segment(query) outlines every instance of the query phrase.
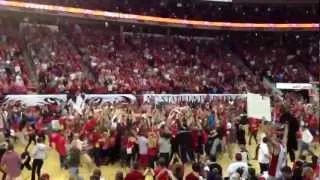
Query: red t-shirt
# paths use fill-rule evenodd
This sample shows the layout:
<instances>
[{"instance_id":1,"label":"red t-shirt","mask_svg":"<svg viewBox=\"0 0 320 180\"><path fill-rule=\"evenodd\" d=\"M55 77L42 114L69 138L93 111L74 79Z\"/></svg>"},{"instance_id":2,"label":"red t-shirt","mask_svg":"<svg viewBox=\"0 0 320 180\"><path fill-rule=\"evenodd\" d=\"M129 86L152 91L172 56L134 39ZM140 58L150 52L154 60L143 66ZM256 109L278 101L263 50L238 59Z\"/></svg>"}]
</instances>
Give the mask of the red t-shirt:
<instances>
[{"instance_id":1,"label":"red t-shirt","mask_svg":"<svg viewBox=\"0 0 320 180\"><path fill-rule=\"evenodd\" d=\"M45 128L44 130L45 126L42 122L43 121L37 121L36 125L35 123L36 133L39 134L44 134Z\"/></svg>"},{"instance_id":2,"label":"red t-shirt","mask_svg":"<svg viewBox=\"0 0 320 180\"><path fill-rule=\"evenodd\" d=\"M61 134L55 132L51 134L49 138L49 143L51 147L53 142L54 143L57 144L57 141L60 135Z\"/></svg>"},{"instance_id":3,"label":"red t-shirt","mask_svg":"<svg viewBox=\"0 0 320 180\"><path fill-rule=\"evenodd\" d=\"M178 132L178 128L175 122L174 124L172 124L170 128L171 132L173 138L175 138Z\"/></svg>"},{"instance_id":4,"label":"red t-shirt","mask_svg":"<svg viewBox=\"0 0 320 180\"><path fill-rule=\"evenodd\" d=\"M66 117L61 117L59 120L59 124L64 127L62 128L65 129L66 123Z\"/></svg>"},{"instance_id":5,"label":"red t-shirt","mask_svg":"<svg viewBox=\"0 0 320 180\"><path fill-rule=\"evenodd\" d=\"M97 120L94 118L92 118L92 119L85 123L84 127L83 128L84 133L85 132L89 132L93 130L97 124Z\"/></svg>"},{"instance_id":6,"label":"red t-shirt","mask_svg":"<svg viewBox=\"0 0 320 180\"><path fill-rule=\"evenodd\" d=\"M92 132L89 136L90 143L94 146L96 146L98 142L101 137L101 134L97 132Z\"/></svg>"},{"instance_id":7,"label":"red t-shirt","mask_svg":"<svg viewBox=\"0 0 320 180\"><path fill-rule=\"evenodd\" d=\"M316 129L317 127L317 120L315 116L313 115L307 115L306 120L310 128L312 128Z\"/></svg>"},{"instance_id":8,"label":"red t-shirt","mask_svg":"<svg viewBox=\"0 0 320 180\"><path fill-rule=\"evenodd\" d=\"M144 177L142 173L136 170L134 170L132 171L126 175L125 180L144 180Z\"/></svg>"},{"instance_id":9,"label":"red t-shirt","mask_svg":"<svg viewBox=\"0 0 320 180\"><path fill-rule=\"evenodd\" d=\"M158 177L158 180L170 180L169 176L168 175L166 171L165 173L164 173ZM156 176L164 169L160 167L156 167L158 168L155 168L154 173L155 171L155 176Z\"/></svg>"},{"instance_id":10,"label":"red t-shirt","mask_svg":"<svg viewBox=\"0 0 320 180\"><path fill-rule=\"evenodd\" d=\"M62 156L66 156L67 152L66 147L66 139L63 135L59 135L57 139L57 143L55 143L56 149L58 153Z\"/></svg>"},{"instance_id":11,"label":"red t-shirt","mask_svg":"<svg viewBox=\"0 0 320 180\"><path fill-rule=\"evenodd\" d=\"M189 173L186 177L185 180L199 180L199 177L195 176L193 173Z\"/></svg>"},{"instance_id":12,"label":"red t-shirt","mask_svg":"<svg viewBox=\"0 0 320 180\"><path fill-rule=\"evenodd\" d=\"M127 149L132 148L135 146L135 141L134 143L133 138L128 138L126 142L126 148L129 148Z\"/></svg>"}]
</instances>

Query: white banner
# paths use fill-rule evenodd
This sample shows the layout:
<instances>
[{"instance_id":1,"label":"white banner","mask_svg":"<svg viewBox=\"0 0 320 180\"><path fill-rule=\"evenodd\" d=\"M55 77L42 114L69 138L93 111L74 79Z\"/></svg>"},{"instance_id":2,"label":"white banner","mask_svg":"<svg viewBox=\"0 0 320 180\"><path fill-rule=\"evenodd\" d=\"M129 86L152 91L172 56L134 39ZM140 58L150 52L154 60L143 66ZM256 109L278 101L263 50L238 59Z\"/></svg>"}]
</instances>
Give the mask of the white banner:
<instances>
[{"instance_id":1,"label":"white banner","mask_svg":"<svg viewBox=\"0 0 320 180\"><path fill-rule=\"evenodd\" d=\"M244 94L144 94L143 97L143 102L148 103L153 103L157 104L162 103L174 103L185 102L198 103L202 103L206 101L207 100L223 99L226 100L233 100L237 98L244 98L247 96Z\"/></svg>"},{"instance_id":2,"label":"white banner","mask_svg":"<svg viewBox=\"0 0 320 180\"><path fill-rule=\"evenodd\" d=\"M271 121L271 106L270 97L261 96L260 94L256 94L248 93L247 96L247 113L248 117L253 118L261 119L262 120Z\"/></svg>"},{"instance_id":3,"label":"white banner","mask_svg":"<svg viewBox=\"0 0 320 180\"><path fill-rule=\"evenodd\" d=\"M69 97L68 98L66 94L49 94L45 95L9 95L5 96L1 103L2 104L17 103L27 106L35 106L39 105L52 104L57 103L55 104L67 103L67 101L72 104L75 108L79 110L83 109L84 105L87 104L92 104L97 105L105 103L133 103L136 101L136 97L134 95L128 94L106 94L108 95L102 94L85 94L73 97Z\"/></svg>"},{"instance_id":4,"label":"white banner","mask_svg":"<svg viewBox=\"0 0 320 180\"><path fill-rule=\"evenodd\" d=\"M86 94L84 98L85 103L88 104L92 103L95 104L112 103L128 103L130 104L136 102L136 98L134 95L130 94Z\"/></svg>"},{"instance_id":5,"label":"white banner","mask_svg":"<svg viewBox=\"0 0 320 180\"><path fill-rule=\"evenodd\" d=\"M5 96L1 103L4 104L17 103L28 106L32 106L50 104L55 104L53 103L60 104L67 101L67 96L63 94L60 95L56 94L48 94L46 95L9 95Z\"/></svg>"},{"instance_id":6,"label":"white banner","mask_svg":"<svg viewBox=\"0 0 320 180\"><path fill-rule=\"evenodd\" d=\"M57 103L55 104L67 103L71 104L80 111L86 105L91 104L98 105L108 103L126 103L130 104L136 102L137 100L136 96L131 94L84 94L77 96L69 96L69 97L65 94L59 94L55 95L51 94L52 95L9 95L5 96L1 103L3 104L7 104L11 102L23 104L27 106L32 106ZM246 98L246 94L143 94L143 103L153 103L157 104L162 103L176 103L183 102L198 103L202 103L209 99L209 101L216 100L233 100L239 98Z\"/></svg>"},{"instance_id":7,"label":"white banner","mask_svg":"<svg viewBox=\"0 0 320 180\"><path fill-rule=\"evenodd\" d=\"M308 90L312 89L312 84L308 83L276 83L276 88L281 89L285 89L300 90Z\"/></svg>"}]
</instances>

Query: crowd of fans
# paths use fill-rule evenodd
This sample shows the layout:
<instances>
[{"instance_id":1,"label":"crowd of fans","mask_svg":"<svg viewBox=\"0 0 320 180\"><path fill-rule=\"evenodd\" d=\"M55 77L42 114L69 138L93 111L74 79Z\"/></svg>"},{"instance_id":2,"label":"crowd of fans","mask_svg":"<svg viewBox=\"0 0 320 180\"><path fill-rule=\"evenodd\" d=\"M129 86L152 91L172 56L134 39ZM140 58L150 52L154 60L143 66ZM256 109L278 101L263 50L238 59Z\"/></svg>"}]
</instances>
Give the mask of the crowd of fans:
<instances>
[{"instance_id":1,"label":"crowd of fans","mask_svg":"<svg viewBox=\"0 0 320 180\"><path fill-rule=\"evenodd\" d=\"M39 93L63 93L69 90L72 94L73 89L77 89L82 84L81 81L84 80L86 75L83 71L81 67L81 57L77 51L70 43L63 33L60 32L56 29L48 27L43 27L35 25L36 26L26 26L22 28L27 44L28 49L30 50L31 58L32 59L36 69L36 74L38 78L39 87L38 88Z\"/></svg>"},{"instance_id":2,"label":"crowd of fans","mask_svg":"<svg viewBox=\"0 0 320 180\"><path fill-rule=\"evenodd\" d=\"M35 3L74 7L98 10L105 10L113 12L129 13L134 14L176 18L187 19L191 19L211 21L251 22L263 22L267 23L282 22L280 23L290 22L294 23L301 22L317 22L319 11L316 4L297 4L293 5L281 4L272 5L268 4L236 4L232 3L203 1L185 0L160 0L162 1L154 0L112 0L108 1L98 0L88 1L74 0L70 1L50 0L22 0L25 2L31 2Z\"/></svg>"},{"instance_id":3,"label":"crowd of fans","mask_svg":"<svg viewBox=\"0 0 320 180\"><path fill-rule=\"evenodd\" d=\"M46 161L50 147L59 154L60 169L68 169L71 179L83 179L79 174L80 164L93 171L92 180L102 179L99 167L119 162L123 166L132 168L125 176L120 170L116 175L116 179L135 180L150 179L163 180L172 179L183 180L218 180L224 177L237 180L248 179L287 179L320 180L320 164L313 147L319 143L319 117L315 114L318 109L295 93L289 93L281 97L272 97L272 121L246 117L246 101L242 99L227 100L219 98L201 103L189 103L185 102L162 104L153 104L137 102L131 104L123 103L93 104L84 102L83 109L76 109L69 96L75 96L81 93L128 93L132 94L155 93L238 93L255 92L263 94L268 92L260 77L267 77L276 82L310 82L319 80L319 35L299 33L295 35L284 33L232 33L220 34L212 38L161 35L138 33L125 33L116 29L66 23L60 26L7 22L0 19L0 95L9 94L25 94L32 92L43 94L53 94L68 93L68 101L34 106L27 106L18 102L8 102L0 105L0 169L4 178L13 179L21 176L22 171L31 170L31 179L49 180L50 175L43 172L42 168ZM290 22L299 17L302 22L313 22L317 17L318 11L316 7L306 5L297 10L296 6L283 7L238 5L218 3L185 1L104 1L100 0L84 1L28 0L24 2L33 2L156 16L203 20L261 22ZM232 162L223 168L219 161L225 152ZM15 151L14 144L24 144L24 150L21 155ZM187 165L192 163L192 172L187 172ZM249 148L254 142L256 151ZM31 82L32 72L37 78ZM242 60L249 70L240 65Z\"/></svg>"},{"instance_id":4,"label":"crowd of fans","mask_svg":"<svg viewBox=\"0 0 320 180\"><path fill-rule=\"evenodd\" d=\"M317 40L319 36L314 34L307 37L305 34L296 34L292 33L286 34L251 33L250 33L249 32L244 40L239 38L233 46L238 50L236 50L243 58L248 66L253 70L255 74L268 77L275 82L313 82L319 80L319 62L319 58L318 54L319 52Z\"/></svg>"},{"instance_id":5,"label":"crowd of fans","mask_svg":"<svg viewBox=\"0 0 320 180\"><path fill-rule=\"evenodd\" d=\"M317 35L308 35L301 33L294 36L290 34L245 33L241 34L233 33L218 35L213 38L206 38L179 36L167 36L138 33L122 33L118 30L80 25L69 24L61 27L53 26L30 24L25 23L19 30L17 26L9 25L1 26L2 31L1 56L2 73L0 86L2 94L18 94L32 92L48 94L86 92L84 93L131 93L135 94L150 93L244 93L248 92L269 93L261 81L261 77L268 77L274 82L313 82L319 80L319 63ZM24 64L30 59L23 53L28 53L35 71L31 73ZM252 70L246 70L237 62L242 60ZM30 83L30 77L32 73L36 74L37 82Z\"/></svg>"},{"instance_id":6,"label":"crowd of fans","mask_svg":"<svg viewBox=\"0 0 320 180\"><path fill-rule=\"evenodd\" d=\"M29 84L28 78L28 74L26 69L24 65L23 56L23 43L22 39L18 36L18 28L9 23L4 22L0 20L0 79L0 94L2 94L9 91L9 92L18 94L27 92L27 89L25 87Z\"/></svg>"},{"instance_id":7,"label":"crowd of fans","mask_svg":"<svg viewBox=\"0 0 320 180\"><path fill-rule=\"evenodd\" d=\"M223 43L223 37L217 37L214 39L201 40L196 38L182 37L176 36L167 38L163 36L159 37L143 34L134 34L121 37L119 33L113 32L106 33L104 29L92 28L76 26L74 29L70 30L70 37L74 43L86 57L85 61L97 78L99 84L107 88L102 92L137 93L149 92L156 93L172 92L177 93L185 92L206 93L230 93L245 92L250 90L254 92L263 91L264 87L260 83L257 78L248 72L242 71L235 65L232 53L228 53L223 47L218 46Z\"/></svg>"},{"instance_id":8,"label":"crowd of fans","mask_svg":"<svg viewBox=\"0 0 320 180\"><path fill-rule=\"evenodd\" d=\"M246 113L246 99L235 99L232 103L228 100L218 99L201 103L185 103L156 105L135 103L131 104L115 103L103 104L86 104L82 112L75 111L69 101L58 104L52 104L30 107L26 107L16 102L9 102L1 106L0 112L2 137L4 136L7 141L1 141L8 150L3 150L1 164L4 168L3 173L10 177L16 177L21 174L20 165L32 171L32 179L43 174L42 165L46 163L49 147L55 149L59 155L61 168L69 170L71 179L81 179L79 172L80 163L84 167L94 171L91 179L100 179L101 173L97 168L104 165L111 165L119 161L121 165L132 168L123 179L123 172L117 172L116 178L129 180L148 179L206 179L211 180L226 177L230 179L268 179L272 178L314 180L319 178L319 162L313 147L318 143L318 118L312 108L299 97L293 94L287 94L283 100L274 97L273 106L273 121L269 122L262 119L247 118L242 115ZM26 145L25 151L21 157L14 150L11 144L15 140ZM225 152L233 162L222 168L219 159ZM192 162L192 172L186 171L185 167ZM257 150L253 151L248 148L253 142ZM49 146L43 141L48 136ZM288 152L290 156L290 164L286 157ZM313 158L311 162L305 159L309 156ZM33 141L35 144L30 151L30 145ZM294 156L299 149L299 157ZM247 135L248 128L249 140L249 146ZM260 168L255 165L258 161Z\"/></svg>"}]
</instances>

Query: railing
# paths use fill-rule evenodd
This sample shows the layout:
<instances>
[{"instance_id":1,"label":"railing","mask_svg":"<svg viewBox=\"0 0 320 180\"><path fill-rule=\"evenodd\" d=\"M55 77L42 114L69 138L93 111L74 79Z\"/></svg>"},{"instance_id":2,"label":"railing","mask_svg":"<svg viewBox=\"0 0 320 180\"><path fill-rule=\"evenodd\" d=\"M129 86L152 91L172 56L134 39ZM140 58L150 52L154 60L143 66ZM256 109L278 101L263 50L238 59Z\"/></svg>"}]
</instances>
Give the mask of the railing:
<instances>
[{"instance_id":1,"label":"railing","mask_svg":"<svg viewBox=\"0 0 320 180\"><path fill-rule=\"evenodd\" d=\"M67 16L101 20L122 22L152 25L189 28L204 29L229 30L248 30L271 31L318 31L320 27L320 23L281 23L277 24L263 23L246 23L224 22L211 22L207 21L187 20L171 18L166 18L150 16L137 15L104 11L84 9L78 8L49 5L31 3L27 3L14 1L8 1L0 0L0 9L8 10L13 11L18 11L36 13L47 14L61 16Z\"/></svg>"}]
</instances>

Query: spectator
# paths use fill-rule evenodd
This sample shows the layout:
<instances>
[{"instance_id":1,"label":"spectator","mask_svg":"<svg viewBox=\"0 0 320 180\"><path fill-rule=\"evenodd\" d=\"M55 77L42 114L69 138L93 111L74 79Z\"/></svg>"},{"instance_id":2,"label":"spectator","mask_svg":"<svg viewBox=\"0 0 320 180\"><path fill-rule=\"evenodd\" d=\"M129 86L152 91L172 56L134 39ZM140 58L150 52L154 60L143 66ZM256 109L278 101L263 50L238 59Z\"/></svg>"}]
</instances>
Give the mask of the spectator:
<instances>
[{"instance_id":1,"label":"spectator","mask_svg":"<svg viewBox=\"0 0 320 180\"><path fill-rule=\"evenodd\" d=\"M45 173L46 174L42 174L39 180L50 180L50 178L49 174Z\"/></svg>"},{"instance_id":2,"label":"spectator","mask_svg":"<svg viewBox=\"0 0 320 180\"><path fill-rule=\"evenodd\" d=\"M69 169L70 176L75 178L76 180L80 180L83 179L79 177L79 173L80 159L80 153L81 153L77 146L76 142L74 142L71 144L71 148L68 154L67 161L67 162Z\"/></svg>"},{"instance_id":3,"label":"spectator","mask_svg":"<svg viewBox=\"0 0 320 180\"><path fill-rule=\"evenodd\" d=\"M204 178L202 177L201 176L201 168L200 163L193 163L192 166L192 172L191 172L187 175L185 179L188 180L201 180Z\"/></svg>"},{"instance_id":4,"label":"spectator","mask_svg":"<svg viewBox=\"0 0 320 180\"><path fill-rule=\"evenodd\" d=\"M151 168L150 166L146 168L143 174L144 175L144 179L147 180L153 180L155 176L155 172L153 171L152 166Z\"/></svg>"},{"instance_id":5,"label":"spectator","mask_svg":"<svg viewBox=\"0 0 320 180\"><path fill-rule=\"evenodd\" d=\"M281 171L281 176L276 179L278 180L288 180L292 179L292 171L290 167L286 166L282 168Z\"/></svg>"},{"instance_id":6,"label":"spectator","mask_svg":"<svg viewBox=\"0 0 320 180\"><path fill-rule=\"evenodd\" d=\"M288 124L288 128L287 137L288 137L287 142L287 152L289 153L291 162L294 162L295 160L295 155L294 151L297 150L297 142L296 135L299 129L299 124L298 120L294 117L288 112L287 108L283 107L282 106L281 112L282 114L280 118L280 123L285 124L287 123Z\"/></svg>"},{"instance_id":7,"label":"spectator","mask_svg":"<svg viewBox=\"0 0 320 180\"><path fill-rule=\"evenodd\" d=\"M158 161L158 167L156 167L154 173L157 180L165 180L169 179L169 174L167 172L163 172L163 171L167 171L166 163L164 158L161 157Z\"/></svg>"},{"instance_id":8,"label":"spectator","mask_svg":"<svg viewBox=\"0 0 320 180\"><path fill-rule=\"evenodd\" d=\"M14 147L11 143L10 145L9 143L7 151L3 156L1 160L1 167L4 167L4 170L1 170L7 173L6 174L7 179L20 179L21 171L21 160L19 154L14 151Z\"/></svg>"},{"instance_id":9,"label":"spectator","mask_svg":"<svg viewBox=\"0 0 320 180\"><path fill-rule=\"evenodd\" d=\"M221 150L223 134L221 126L217 124L216 127L216 129L210 131L209 136L208 134L208 138L209 144L208 142L210 152L210 156L217 156L217 151L218 153L220 149ZM211 143L211 147L210 145Z\"/></svg>"},{"instance_id":10,"label":"spectator","mask_svg":"<svg viewBox=\"0 0 320 180\"><path fill-rule=\"evenodd\" d=\"M160 136L159 141L159 156L163 158L165 162L166 166L168 166L169 162L170 155L171 149L171 143L170 134L166 133L162 133Z\"/></svg>"},{"instance_id":11,"label":"spectator","mask_svg":"<svg viewBox=\"0 0 320 180\"><path fill-rule=\"evenodd\" d=\"M33 158L32 167L32 175L31 179L34 180L36 179L36 173L39 180L41 173L41 171L45 158L46 159L48 155L47 153L48 149L46 145L44 143L44 139L40 137L39 137L36 145L33 149L31 153L31 157Z\"/></svg>"},{"instance_id":12,"label":"spectator","mask_svg":"<svg viewBox=\"0 0 320 180\"><path fill-rule=\"evenodd\" d=\"M175 164L172 169L172 176L177 180L183 180L184 174L184 168L182 164L178 163L179 164ZM168 174L171 175L170 171L168 171Z\"/></svg>"},{"instance_id":13,"label":"spectator","mask_svg":"<svg viewBox=\"0 0 320 180\"><path fill-rule=\"evenodd\" d=\"M307 152L311 154L312 156L313 154L313 153L310 149L310 144L311 144L313 140L313 136L310 131L309 132L308 126L304 125L302 128L302 139L300 143L299 154L300 157L304 151L309 151Z\"/></svg>"},{"instance_id":14,"label":"spectator","mask_svg":"<svg viewBox=\"0 0 320 180\"><path fill-rule=\"evenodd\" d=\"M53 141L52 142L59 155L60 164L60 168L67 168L66 163L67 151L67 147L66 147L67 145L66 138L65 138L63 133L59 132L61 133L58 133L57 135L53 133L52 135L53 139L52 139ZM56 136L58 137L53 137Z\"/></svg>"},{"instance_id":15,"label":"spectator","mask_svg":"<svg viewBox=\"0 0 320 180\"><path fill-rule=\"evenodd\" d=\"M141 135L137 137L138 141L139 149L139 162L142 166L146 166L147 165L149 160L148 157L148 149L147 145L148 143L148 139L144 136L146 135L142 134Z\"/></svg>"},{"instance_id":16,"label":"spectator","mask_svg":"<svg viewBox=\"0 0 320 180\"><path fill-rule=\"evenodd\" d=\"M312 160L311 167L312 167L316 178L320 178L320 164L318 160L318 157L316 156L312 156Z\"/></svg>"},{"instance_id":17,"label":"spectator","mask_svg":"<svg viewBox=\"0 0 320 180\"><path fill-rule=\"evenodd\" d=\"M216 157L214 156L210 156L210 158L208 162L207 163L206 169L210 169L209 170L210 173L215 172L217 172L215 173L222 177L223 175L222 171L222 167L216 162Z\"/></svg>"},{"instance_id":18,"label":"spectator","mask_svg":"<svg viewBox=\"0 0 320 180\"><path fill-rule=\"evenodd\" d=\"M125 180L144 180L144 178L143 174L139 171L139 167L138 163L134 163L131 171L126 175Z\"/></svg>"},{"instance_id":19,"label":"spectator","mask_svg":"<svg viewBox=\"0 0 320 180\"><path fill-rule=\"evenodd\" d=\"M249 145L251 145L251 141L252 137L253 137L256 143L257 144L258 144L257 135L259 127L259 123L258 119L252 118L250 118L249 121Z\"/></svg>"},{"instance_id":20,"label":"spectator","mask_svg":"<svg viewBox=\"0 0 320 180\"><path fill-rule=\"evenodd\" d=\"M100 169L96 169L92 172L94 173L90 176L90 180L104 180L104 179L101 175L101 170Z\"/></svg>"},{"instance_id":21,"label":"spectator","mask_svg":"<svg viewBox=\"0 0 320 180\"><path fill-rule=\"evenodd\" d=\"M258 157L258 161L260 166L260 172L261 174L268 171L268 169L271 157L269 148L267 142L268 144L268 138L266 137L264 138L263 138L262 142L259 147Z\"/></svg>"},{"instance_id":22,"label":"spectator","mask_svg":"<svg viewBox=\"0 0 320 180\"><path fill-rule=\"evenodd\" d=\"M302 177L303 175L303 180L313 180L314 178L314 173L312 168L310 167L305 167L304 169L303 167L303 172Z\"/></svg>"},{"instance_id":23,"label":"spectator","mask_svg":"<svg viewBox=\"0 0 320 180\"><path fill-rule=\"evenodd\" d=\"M32 168L30 164L31 160L31 157L29 152L25 149L25 150L21 155L22 162L21 166L21 170L25 169L24 168L25 166L28 170L32 170Z\"/></svg>"},{"instance_id":24,"label":"spectator","mask_svg":"<svg viewBox=\"0 0 320 180\"><path fill-rule=\"evenodd\" d=\"M238 174L239 176L240 177L247 178L248 174L248 165L247 163L242 161L242 155L240 153L236 153L238 154L235 154L235 159L236 161L230 164L227 169L228 176L231 178L231 177L236 176L238 176L234 174Z\"/></svg>"},{"instance_id":25,"label":"spectator","mask_svg":"<svg viewBox=\"0 0 320 180\"><path fill-rule=\"evenodd\" d=\"M303 178L302 174L303 172L303 162L299 161L298 160L295 164L295 167L293 169L293 177L292 177L293 179L302 180Z\"/></svg>"},{"instance_id":26,"label":"spectator","mask_svg":"<svg viewBox=\"0 0 320 180\"><path fill-rule=\"evenodd\" d=\"M119 171L116 173L115 180L124 180L124 177L122 172L120 171Z\"/></svg>"}]
</instances>

